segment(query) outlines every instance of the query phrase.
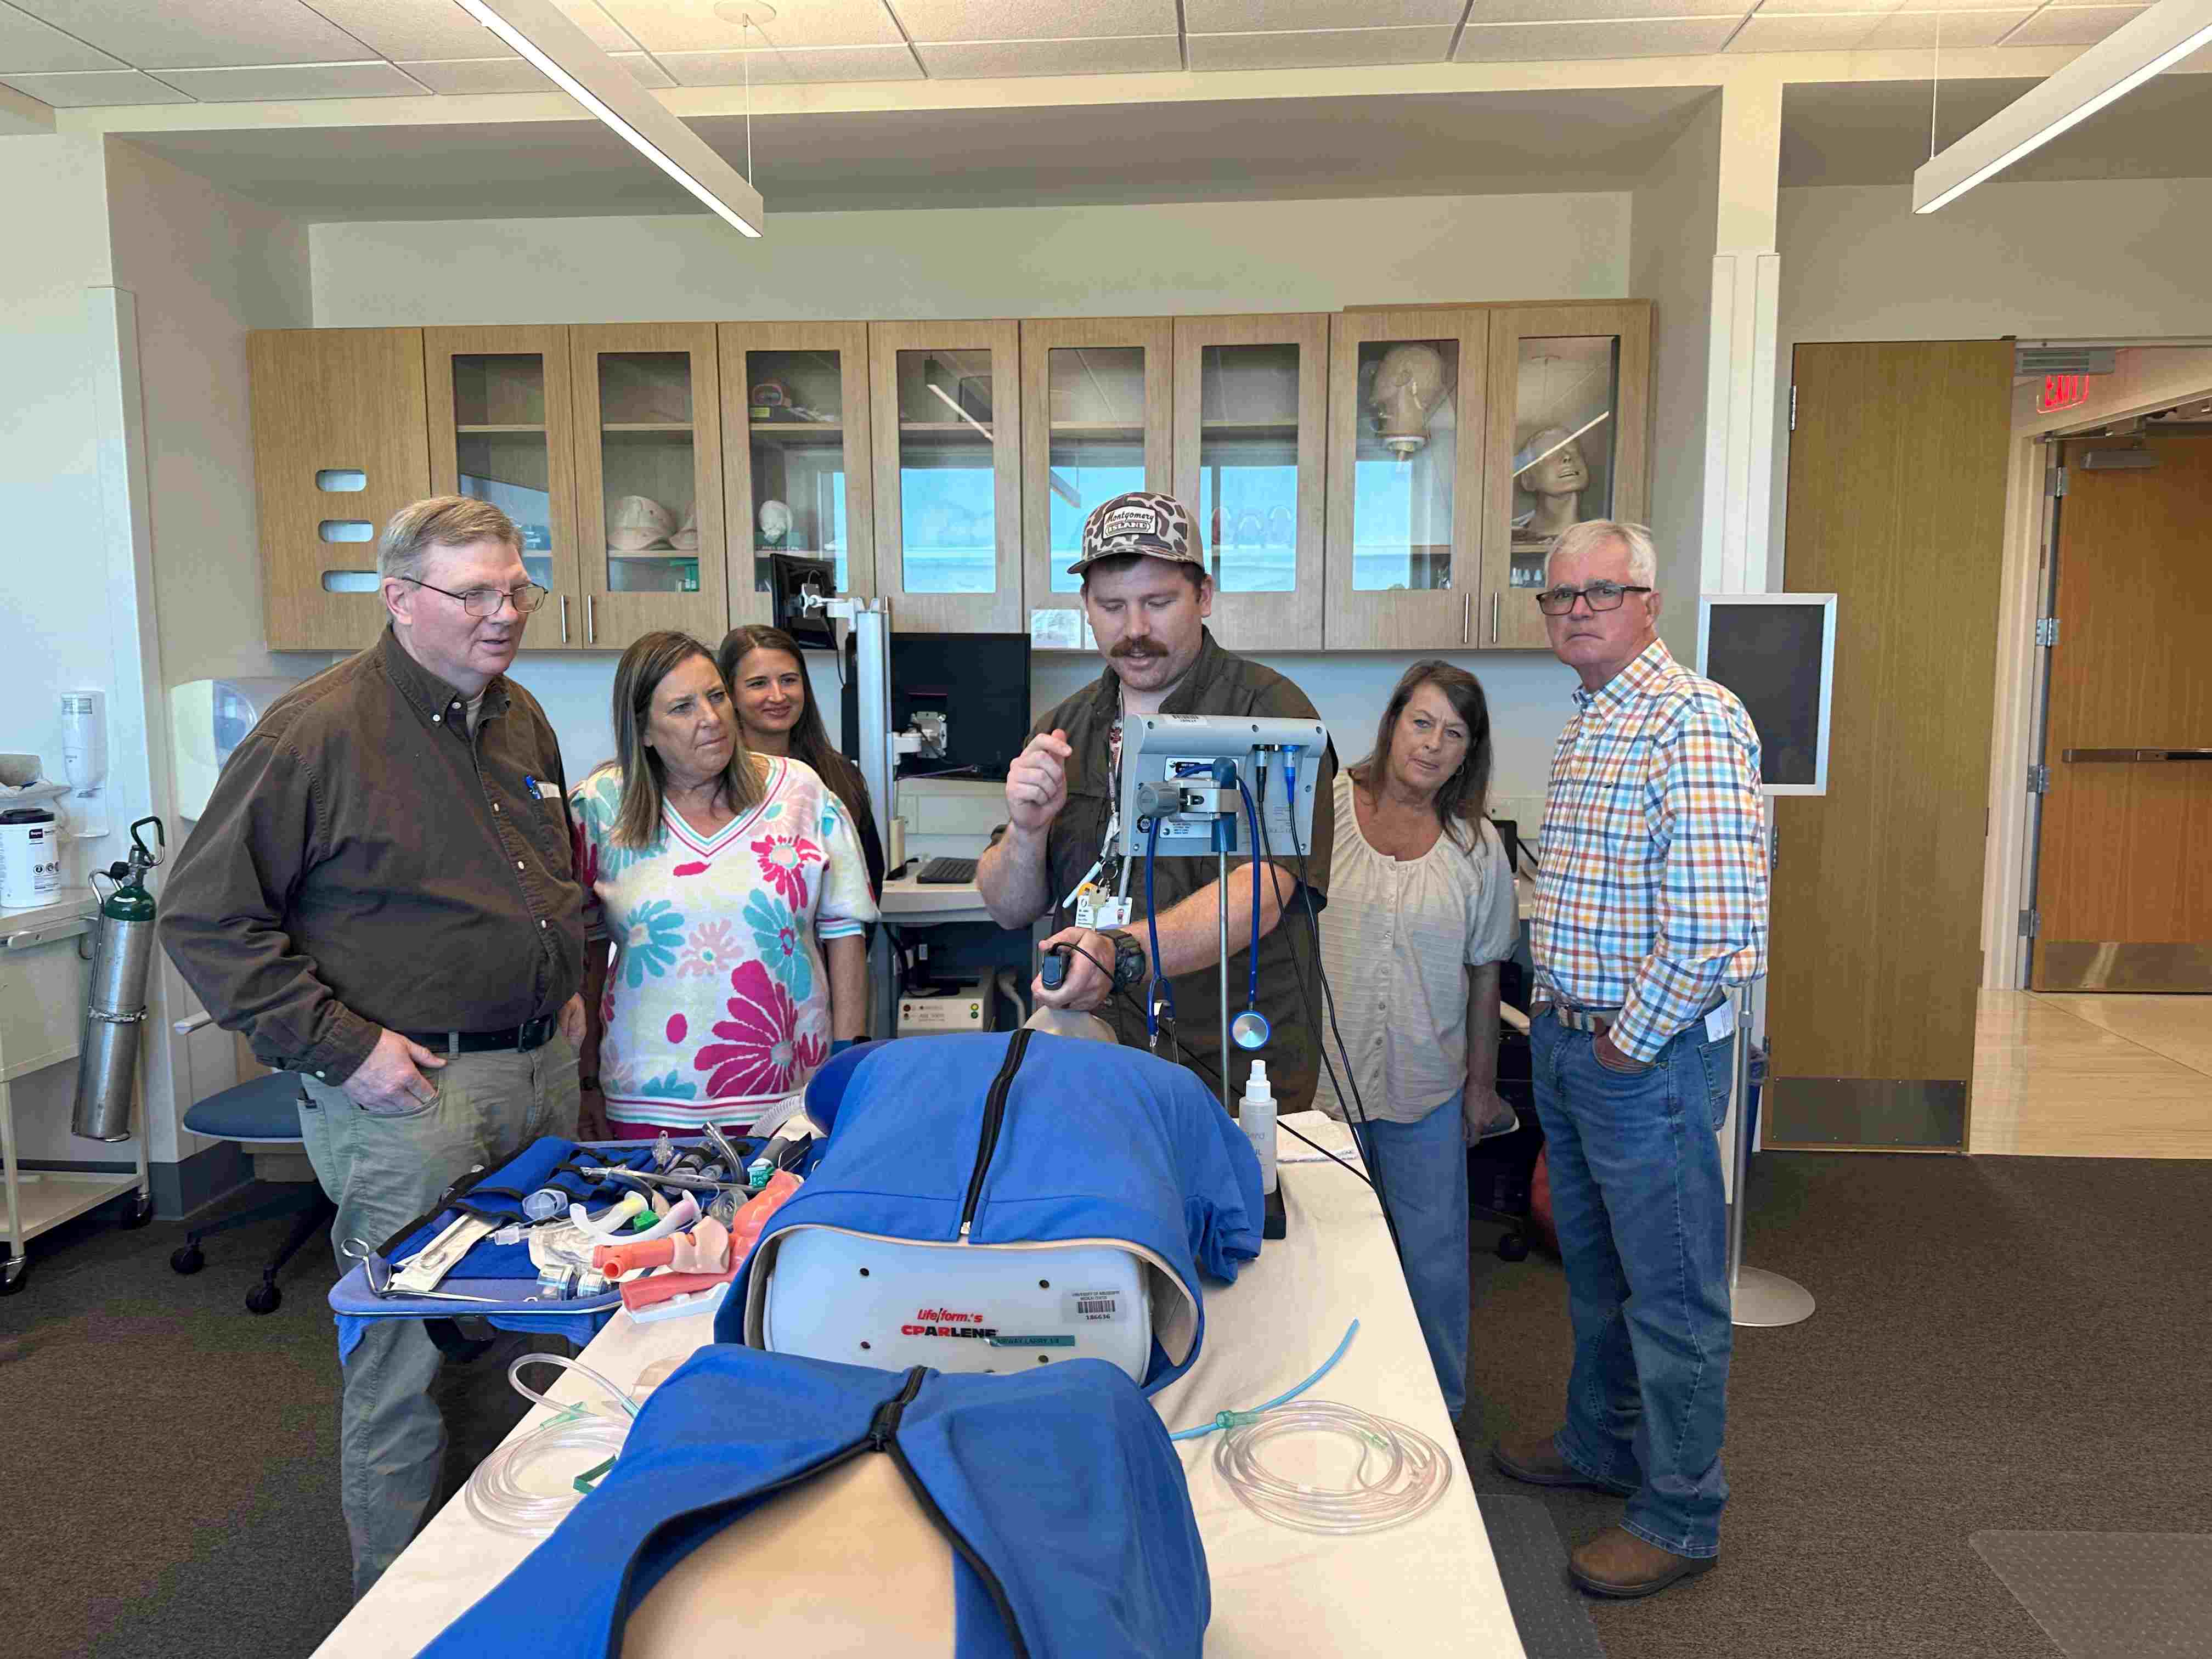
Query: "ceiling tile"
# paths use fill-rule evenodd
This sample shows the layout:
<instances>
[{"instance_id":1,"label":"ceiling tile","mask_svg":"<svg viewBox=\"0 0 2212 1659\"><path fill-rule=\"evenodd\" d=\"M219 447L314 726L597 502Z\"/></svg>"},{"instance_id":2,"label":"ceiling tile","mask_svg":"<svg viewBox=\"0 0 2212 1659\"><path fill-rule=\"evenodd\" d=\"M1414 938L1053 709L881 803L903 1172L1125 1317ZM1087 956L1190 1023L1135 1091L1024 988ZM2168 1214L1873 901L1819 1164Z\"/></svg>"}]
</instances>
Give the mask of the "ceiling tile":
<instances>
[{"instance_id":1,"label":"ceiling tile","mask_svg":"<svg viewBox=\"0 0 2212 1659\"><path fill-rule=\"evenodd\" d=\"M1457 62L1584 60L1685 55L1699 56L1717 52L1739 27L1735 18L1665 20L1652 21L1607 21L1468 26L1462 35Z\"/></svg>"},{"instance_id":2,"label":"ceiling tile","mask_svg":"<svg viewBox=\"0 0 2212 1659\"><path fill-rule=\"evenodd\" d=\"M131 0L16 0L22 9L132 64L149 69L217 65L343 62L365 57L361 43L298 0L166 0L157 4L131 3Z\"/></svg>"},{"instance_id":3,"label":"ceiling tile","mask_svg":"<svg viewBox=\"0 0 2212 1659\"><path fill-rule=\"evenodd\" d=\"M2088 7L2045 7L2005 36L2002 43L2008 46L2085 46L2096 43L2146 9L2134 6L2092 6Z\"/></svg>"},{"instance_id":4,"label":"ceiling tile","mask_svg":"<svg viewBox=\"0 0 2212 1659\"><path fill-rule=\"evenodd\" d=\"M2018 6L2004 11L1940 12L1911 9L1902 9L1881 21L1863 43L1863 50L1917 50L1985 47L1994 46L2033 13Z\"/></svg>"},{"instance_id":5,"label":"ceiling tile","mask_svg":"<svg viewBox=\"0 0 2212 1659\"><path fill-rule=\"evenodd\" d=\"M1771 52L1849 51L1856 50L1885 19L1881 12L1833 13L1811 15L1761 10L1752 17L1727 46L1729 55Z\"/></svg>"},{"instance_id":6,"label":"ceiling tile","mask_svg":"<svg viewBox=\"0 0 2212 1659\"><path fill-rule=\"evenodd\" d=\"M315 9L374 52L397 62L518 58L490 32L451 0L314 0Z\"/></svg>"},{"instance_id":7,"label":"ceiling tile","mask_svg":"<svg viewBox=\"0 0 2212 1659\"><path fill-rule=\"evenodd\" d=\"M651 88L660 89L673 88L678 83L653 57L641 52L626 51L611 52L611 57L623 66L640 84Z\"/></svg>"},{"instance_id":8,"label":"ceiling tile","mask_svg":"<svg viewBox=\"0 0 2212 1659\"><path fill-rule=\"evenodd\" d=\"M1180 42L1176 35L1031 41L930 43L915 46L926 74L932 79L981 79L1018 76L1177 71L1182 68Z\"/></svg>"},{"instance_id":9,"label":"ceiling tile","mask_svg":"<svg viewBox=\"0 0 2212 1659\"><path fill-rule=\"evenodd\" d=\"M767 45L784 49L902 44L899 30L880 0L766 0L775 15L750 37L743 21L722 15L722 0L602 0L608 13L645 49L651 52L737 52Z\"/></svg>"},{"instance_id":10,"label":"ceiling tile","mask_svg":"<svg viewBox=\"0 0 2212 1659\"><path fill-rule=\"evenodd\" d=\"M0 3L0 74L85 71L122 69L125 63L9 5Z\"/></svg>"},{"instance_id":11,"label":"ceiling tile","mask_svg":"<svg viewBox=\"0 0 2212 1659\"><path fill-rule=\"evenodd\" d=\"M422 95L423 88L391 64L379 60L368 62L263 65L163 70L161 77L203 102L287 101L340 98Z\"/></svg>"},{"instance_id":12,"label":"ceiling tile","mask_svg":"<svg viewBox=\"0 0 2212 1659\"><path fill-rule=\"evenodd\" d=\"M922 79L922 72L908 47L899 46L803 50L658 54L660 64L684 86L740 86L746 82L748 58L754 85Z\"/></svg>"},{"instance_id":13,"label":"ceiling tile","mask_svg":"<svg viewBox=\"0 0 2212 1659\"><path fill-rule=\"evenodd\" d=\"M192 102L190 95L131 70L80 73L0 75L0 82L57 108L67 108Z\"/></svg>"},{"instance_id":14,"label":"ceiling tile","mask_svg":"<svg viewBox=\"0 0 2212 1659\"><path fill-rule=\"evenodd\" d=\"M1192 70L1213 71L1350 66L1443 62L1450 50L1452 26L1414 27L1189 35L1189 64Z\"/></svg>"},{"instance_id":15,"label":"ceiling tile","mask_svg":"<svg viewBox=\"0 0 2212 1659\"><path fill-rule=\"evenodd\" d=\"M1476 0L1468 19L1471 26L1530 21L1605 21L1744 16L1757 0ZM1880 11L1900 0L1858 0L1854 10ZM1790 10L1810 9L1791 3Z\"/></svg>"},{"instance_id":16,"label":"ceiling tile","mask_svg":"<svg viewBox=\"0 0 2212 1659\"><path fill-rule=\"evenodd\" d=\"M916 43L1022 40L1152 36L1178 33L1176 0L885 0L909 39Z\"/></svg>"},{"instance_id":17,"label":"ceiling tile","mask_svg":"<svg viewBox=\"0 0 2212 1659\"><path fill-rule=\"evenodd\" d=\"M1835 14L1885 14L1899 9L1905 0L1767 0L1767 3L1757 9L1757 16L1766 16L1769 13L1783 15L1820 15ZM2023 0L2012 0L2015 6ZM1753 7L1747 5L1745 10L1753 10Z\"/></svg>"},{"instance_id":18,"label":"ceiling tile","mask_svg":"<svg viewBox=\"0 0 2212 1659\"><path fill-rule=\"evenodd\" d=\"M1183 0L1184 28L1192 33L1291 33L1367 27L1457 26L1466 8L1465 0ZM1475 0L1478 11L1486 0Z\"/></svg>"},{"instance_id":19,"label":"ceiling tile","mask_svg":"<svg viewBox=\"0 0 2212 1659\"><path fill-rule=\"evenodd\" d=\"M553 84L526 60L512 56L504 58L451 59L404 63L397 65L434 93L444 95L462 95L540 93L553 89Z\"/></svg>"}]
</instances>

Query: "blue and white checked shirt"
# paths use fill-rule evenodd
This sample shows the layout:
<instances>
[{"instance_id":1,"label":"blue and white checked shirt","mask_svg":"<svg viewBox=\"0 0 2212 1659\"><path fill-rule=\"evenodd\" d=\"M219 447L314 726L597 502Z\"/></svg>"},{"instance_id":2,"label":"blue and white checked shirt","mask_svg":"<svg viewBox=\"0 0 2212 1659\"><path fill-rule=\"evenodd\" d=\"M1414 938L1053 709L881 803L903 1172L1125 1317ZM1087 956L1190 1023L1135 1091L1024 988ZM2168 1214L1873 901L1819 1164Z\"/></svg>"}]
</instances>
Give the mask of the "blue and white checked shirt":
<instances>
[{"instance_id":1,"label":"blue and white checked shirt","mask_svg":"<svg viewBox=\"0 0 2212 1659\"><path fill-rule=\"evenodd\" d=\"M1576 690L1577 711L1556 747L1541 833L1540 880L1531 936L1539 1000L1619 1012L1610 1039L1627 1056L1647 1062L1717 1001L1723 988L1764 974L1768 926L1768 859L1760 793L1759 738L1742 705L1729 690L1687 670L1657 640L1596 691Z\"/></svg>"}]
</instances>

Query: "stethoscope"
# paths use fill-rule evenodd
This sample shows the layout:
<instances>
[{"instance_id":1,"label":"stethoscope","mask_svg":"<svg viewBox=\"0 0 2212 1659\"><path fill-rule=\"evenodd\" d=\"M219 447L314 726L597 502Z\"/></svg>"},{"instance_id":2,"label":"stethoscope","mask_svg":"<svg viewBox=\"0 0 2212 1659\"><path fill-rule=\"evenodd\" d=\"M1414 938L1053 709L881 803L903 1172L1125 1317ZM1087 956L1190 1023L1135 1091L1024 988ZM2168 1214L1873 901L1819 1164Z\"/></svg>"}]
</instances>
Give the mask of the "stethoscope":
<instances>
[{"instance_id":1,"label":"stethoscope","mask_svg":"<svg viewBox=\"0 0 2212 1659\"><path fill-rule=\"evenodd\" d=\"M1256 1008L1258 964L1261 915L1260 872L1262 866L1258 843L1260 820L1249 791L1240 773L1237 780L1249 824L1253 826L1252 869L1252 927L1248 958L1248 986L1247 1007L1231 1022L1230 1038L1237 1048L1249 1053L1266 1046L1271 1036L1270 1023Z\"/></svg>"}]
</instances>

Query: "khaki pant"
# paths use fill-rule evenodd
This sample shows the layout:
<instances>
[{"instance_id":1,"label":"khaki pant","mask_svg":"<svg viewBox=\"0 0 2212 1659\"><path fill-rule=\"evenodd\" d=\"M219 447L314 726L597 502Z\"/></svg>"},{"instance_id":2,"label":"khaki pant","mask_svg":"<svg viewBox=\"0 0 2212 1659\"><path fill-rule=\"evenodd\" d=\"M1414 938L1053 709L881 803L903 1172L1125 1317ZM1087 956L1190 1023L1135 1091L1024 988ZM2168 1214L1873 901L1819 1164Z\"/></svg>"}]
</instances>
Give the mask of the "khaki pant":
<instances>
[{"instance_id":1,"label":"khaki pant","mask_svg":"<svg viewBox=\"0 0 2212 1659\"><path fill-rule=\"evenodd\" d=\"M543 1135L574 1136L580 1103L575 1052L559 1034L538 1049L456 1055L428 1076L438 1090L434 1102L392 1115L368 1112L332 1086L302 1075L301 1125L306 1149L322 1185L337 1206L334 1244L356 1237L375 1249L428 1209L454 1180L478 1164L495 1168ZM342 1499L352 1549L355 1595L364 1594L428 1520L439 1500L447 1428L429 1391L442 1358L418 1320L373 1320L343 1370L341 1435Z\"/></svg>"}]
</instances>

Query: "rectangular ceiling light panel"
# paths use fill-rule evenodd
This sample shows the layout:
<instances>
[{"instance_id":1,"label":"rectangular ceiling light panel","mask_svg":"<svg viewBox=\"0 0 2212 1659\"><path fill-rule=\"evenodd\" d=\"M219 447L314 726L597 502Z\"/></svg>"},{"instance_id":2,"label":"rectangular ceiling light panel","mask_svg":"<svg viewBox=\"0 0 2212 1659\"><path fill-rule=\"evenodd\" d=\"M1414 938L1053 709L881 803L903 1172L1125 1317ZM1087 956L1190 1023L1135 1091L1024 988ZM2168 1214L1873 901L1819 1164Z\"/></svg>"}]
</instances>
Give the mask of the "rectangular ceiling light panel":
<instances>
[{"instance_id":1,"label":"rectangular ceiling light panel","mask_svg":"<svg viewBox=\"0 0 2212 1659\"><path fill-rule=\"evenodd\" d=\"M2070 129L2212 40L2212 0L2160 0L1915 170L1913 207L1917 215L1936 211L2036 149Z\"/></svg>"},{"instance_id":2,"label":"rectangular ceiling light panel","mask_svg":"<svg viewBox=\"0 0 2212 1659\"><path fill-rule=\"evenodd\" d=\"M761 235L765 208L759 194L744 177L569 20L550 0L458 0L467 11L663 172L742 234L751 238Z\"/></svg>"}]
</instances>

